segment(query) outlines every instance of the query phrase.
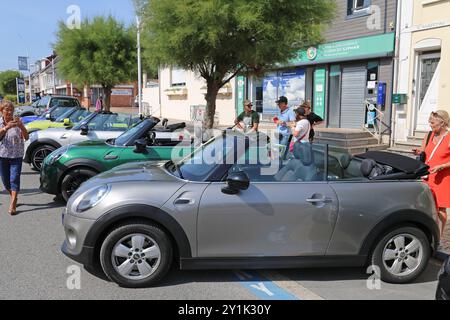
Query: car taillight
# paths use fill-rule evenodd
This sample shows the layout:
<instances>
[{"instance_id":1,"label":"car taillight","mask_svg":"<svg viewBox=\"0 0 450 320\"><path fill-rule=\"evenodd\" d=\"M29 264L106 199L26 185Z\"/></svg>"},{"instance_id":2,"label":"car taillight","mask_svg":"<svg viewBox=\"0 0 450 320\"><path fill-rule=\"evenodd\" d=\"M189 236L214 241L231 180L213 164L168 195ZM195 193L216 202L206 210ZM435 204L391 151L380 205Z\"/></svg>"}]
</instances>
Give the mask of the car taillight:
<instances>
[{"instance_id":1,"label":"car taillight","mask_svg":"<svg viewBox=\"0 0 450 320\"><path fill-rule=\"evenodd\" d=\"M184 136L182 135L179 136L179 141L183 141L184 140Z\"/></svg>"}]
</instances>

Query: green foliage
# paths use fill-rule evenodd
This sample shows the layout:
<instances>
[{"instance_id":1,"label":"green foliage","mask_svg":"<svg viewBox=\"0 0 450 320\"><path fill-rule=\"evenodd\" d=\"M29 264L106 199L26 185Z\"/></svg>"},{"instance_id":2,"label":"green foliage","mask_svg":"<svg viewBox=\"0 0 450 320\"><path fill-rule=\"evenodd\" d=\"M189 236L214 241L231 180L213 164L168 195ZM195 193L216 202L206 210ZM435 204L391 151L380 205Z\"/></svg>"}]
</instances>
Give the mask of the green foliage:
<instances>
[{"instance_id":1,"label":"green foliage","mask_svg":"<svg viewBox=\"0 0 450 320\"><path fill-rule=\"evenodd\" d=\"M258 72L272 67L278 63L285 63L294 58L299 50L318 44L323 41L322 31L334 16L335 0L251 0L152 0L147 3L144 15L146 56L154 63L167 66L176 65L199 73L208 82L208 93L206 98L209 106L215 109L215 93L239 72ZM209 110L209 116L214 115L215 110ZM213 119L208 119L210 125Z\"/></svg>"},{"instance_id":2,"label":"green foliage","mask_svg":"<svg viewBox=\"0 0 450 320\"><path fill-rule=\"evenodd\" d=\"M20 72L11 70L6 70L8 71L0 72L0 94L5 95L16 95L17 93L16 78L21 78L22 76Z\"/></svg>"},{"instance_id":3,"label":"green foliage","mask_svg":"<svg viewBox=\"0 0 450 320\"><path fill-rule=\"evenodd\" d=\"M8 94L4 96L4 100L7 100L13 102L15 104L17 104L17 94Z\"/></svg>"},{"instance_id":4,"label":"green foliage","mask_svg":"<svg viewBox=\"0 0 450 320\"><path fill-rule=\"evenodd\" d=\"M81 25L80 29L70 29L62 22L60 22L55 50L61 58L58 68L61 73L66 79L79 85L90 84L100 84L104 88L107 95L105 102L108 108L111 88L118 84L134 80L137 76L136 47L136 31L132 28L128 28L111 17L96 17L91 20L84 20Z\"/></svg>"}]
</instances>

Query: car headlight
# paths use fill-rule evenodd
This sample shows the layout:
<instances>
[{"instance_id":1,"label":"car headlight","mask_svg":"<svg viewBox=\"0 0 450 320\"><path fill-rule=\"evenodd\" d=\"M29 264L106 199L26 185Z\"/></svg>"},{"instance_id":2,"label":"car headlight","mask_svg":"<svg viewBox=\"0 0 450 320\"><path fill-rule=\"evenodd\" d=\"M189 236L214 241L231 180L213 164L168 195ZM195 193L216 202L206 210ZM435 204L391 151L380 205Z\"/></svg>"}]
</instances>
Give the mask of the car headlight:
<instances>
[{"instance_id":1,"label":"car headlight","mask_svg":"<svg viewBox=\"0 0 450 320\"><path fill-rule=\"evenodd\" d=\"M100 203L107 195L110 189L111 188L107 185L103 185L94 188L80 196L76 201L76 212L78 213L82 213L94 207Z\"/></svg>"},{"instance_id":2,"label":"car headlight","mask_svg":"<svg viewBox=\"0 0 450 320\"><path fill-rule=\"evenodd\" d=\"M49 159L48 162L49 165L53 165L56 162L68 151L69 147L67 146L65 147L61 147L63 148L58 149L49 155L48 158Z\"/></svg>"}]
</instances>

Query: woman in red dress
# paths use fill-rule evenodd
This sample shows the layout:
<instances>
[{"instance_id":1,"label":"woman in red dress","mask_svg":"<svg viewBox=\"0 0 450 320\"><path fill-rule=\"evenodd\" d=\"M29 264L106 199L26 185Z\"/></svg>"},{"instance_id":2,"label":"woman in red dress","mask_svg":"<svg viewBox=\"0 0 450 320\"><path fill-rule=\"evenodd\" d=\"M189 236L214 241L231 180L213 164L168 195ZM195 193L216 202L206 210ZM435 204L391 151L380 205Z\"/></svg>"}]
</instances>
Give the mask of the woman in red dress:
<instances>
[{"instance_id":1,"label":"woman in red dress","mask_svg":"<svg viewBox=\"0 0 450 320\"><path fill-rule=\"evenodd\" d=\"M422 145L422 150L416 150L417 154L425 150L426 156L426 164L430 166L430 173L427 182L436 195L437 200L437 204L439 208L439 218L442 224L442 235L444 231L447 221L447 208L450 208L450 135L448 131L450 120L449 114L445 111L440 110L431 114L429 121L430 126L432 130L430 138L427 145L428 136L426 137Z\"/></svg>"}]
</instances>

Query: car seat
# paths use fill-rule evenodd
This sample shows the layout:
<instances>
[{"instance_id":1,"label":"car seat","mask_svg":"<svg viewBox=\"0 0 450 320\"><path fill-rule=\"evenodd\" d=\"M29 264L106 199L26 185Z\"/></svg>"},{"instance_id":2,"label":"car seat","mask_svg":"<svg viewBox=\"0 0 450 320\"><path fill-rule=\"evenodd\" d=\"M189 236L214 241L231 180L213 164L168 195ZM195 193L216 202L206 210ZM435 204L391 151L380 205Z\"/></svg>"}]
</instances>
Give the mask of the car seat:
<instances>
[{"instance_id":1,"label":"car seat","mask_svg":"<svg viewBox=\"0 0 450 320\"><path fill-rule=\"evenodd\" d=\"M380 176L384 174L383 170L378 165L376 161L372 159L365 159L362 161L361 168L361 172L363 176L369 179L372 179Z\"/></svg>"}]
</instances>

